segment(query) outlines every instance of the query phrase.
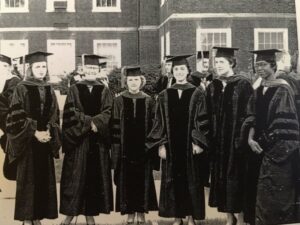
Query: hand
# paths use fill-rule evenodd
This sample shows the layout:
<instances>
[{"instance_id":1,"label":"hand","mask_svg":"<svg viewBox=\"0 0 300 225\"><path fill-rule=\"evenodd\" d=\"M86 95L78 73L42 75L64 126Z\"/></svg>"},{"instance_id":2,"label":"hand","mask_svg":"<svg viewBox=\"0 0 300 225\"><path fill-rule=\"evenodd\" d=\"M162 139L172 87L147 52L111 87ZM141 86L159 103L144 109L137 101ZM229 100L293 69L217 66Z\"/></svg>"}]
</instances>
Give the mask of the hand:
<instances>
[{"instance_id":1,"label":"hand","mask_svg":"<svg viewBox=\"0 0 300 225\"><path fill-rule=\"evenodd\" d=\"M51 140L51 136L49 130L45 131L36 131L34 135L37 139L38 141L42 143L46 143L50 141Z\"/></svg>"},{"instance_id":2,"label":"hand","mask_svg":"<svg viewBox=\"0 0 300 225\"><path fill-rule=\"evenodd\" d=\"M201 147L193 143L192 142L193 154L193 155L200 154L204 151Z\"/></svg>"},{"instance_id":3,"label":"hand","mask_svg":"<svg viewBox=\"0 0 300 225\"><path fill-rule=\"evenodd\" d=\"M249 139L248 142L249 145L253 152L258 153L256 154L260 154L264 151L263 150L258 143L259 142L254 141L253 139Z\"/></svg>"},{"instance_id":4,"label":"hand","mask_svg":"<svg viewBox=\"0 0 300 225\"><path fill-rule=\"evenodd\" d=\"M4 131L3 133L2 129L0 129L0 138L4 135Z\"/></svg>"},{"instance_id":5,"label":"hand","mask_svg":"<svg viewBox=\"0 0 300 225\"><path fill-rule=\"evenodd\" d=\"M159 145L159 157L162 159L166 159L166 150L165 145L161 145L160 147Z\"/></svg>"},{"instance_id":6,"label":"hand","mask_svg":"<svg viewBox=\"0 0 300 225\"><path fill-rule=\"evenodd\" d=\"M92 120L91 125L91 130L95 133L99 132L98 131L97 127L96 126L93 122Z\"/></svg>"}]
</instances>

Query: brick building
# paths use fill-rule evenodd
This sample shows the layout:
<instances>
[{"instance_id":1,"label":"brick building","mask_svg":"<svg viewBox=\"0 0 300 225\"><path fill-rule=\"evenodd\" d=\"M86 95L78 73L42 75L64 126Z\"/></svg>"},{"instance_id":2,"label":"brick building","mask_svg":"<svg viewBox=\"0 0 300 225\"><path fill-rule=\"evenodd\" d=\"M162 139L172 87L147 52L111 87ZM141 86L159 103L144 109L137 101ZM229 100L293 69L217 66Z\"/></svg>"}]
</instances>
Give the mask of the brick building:
<instances>
[{"instance_id":1,"label":"brick building","mask_svg":"<svg viewBox=\"0 0 300 225\"><path fill-rule=\"evenodd\" d=\"M209 49L212 45L240 47L239 58L239 70L247 70L250 55L244 50L275 47L288 50L292 53L298 49L297 38L295 0L172 0L0 0L0 52L15 57L37 50L42 50L55 53L50 59L50 74L59 74L73 70L80 59L75 56L84 53L94 53L107 56L110 68L133 64L159 64L164 54L173 54L190 53L203 49Z\"/></svg>"}]
</instances>

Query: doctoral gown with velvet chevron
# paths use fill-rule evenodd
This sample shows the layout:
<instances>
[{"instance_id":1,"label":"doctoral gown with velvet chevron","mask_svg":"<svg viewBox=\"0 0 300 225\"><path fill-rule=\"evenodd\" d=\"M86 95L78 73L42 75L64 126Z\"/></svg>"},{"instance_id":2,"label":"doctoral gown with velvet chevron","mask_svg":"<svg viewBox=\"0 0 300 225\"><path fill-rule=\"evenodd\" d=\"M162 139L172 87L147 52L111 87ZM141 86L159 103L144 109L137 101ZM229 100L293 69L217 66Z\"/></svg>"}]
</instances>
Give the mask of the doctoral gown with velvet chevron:
<instances>
[{"instance_id":1,"label":"doctoral gown with velvet chevron","mask_svg":"<svg viewBox=\"0 0 300 225\"><path fill-rule=\"evenodd\" d=\"M82 81L71 86L68 93L64 108L63 119L63 148L64 156L61 181L61 188L60 213L71 216L83 215L88 216L95 216L101 213L109 213L113 209L112 186L109 152L109 121L111 116L112 98L110 91L104 86L97 82L92 82ZM91 121L95 124L98 130L95 134L91 129Z\"/></svg>"},{"instance_id":2,"label":"doctoral gown with velvet chevron","mask_svg":"<svg viewBox=\"0 0 300 225\"><path fill-rule=\"evenodd\" d=\"M8 142L6 149L8 155L11 163L17 163L17 174L16 179L17 185L15 207L15 219L22 221L26 220L49 219L57 218L58 214L57 209L57 204L56 185L54 163L53 157L58 158L58 152L60 148L59 111L55 94L51 86L44 82L33 79L19 82L13 95L9 112L7 119L6 127ZM51 140L46 143L42 143L37 140L34 135L36 130L41 131L50 130Z\"/></svg>"}]
</instances>

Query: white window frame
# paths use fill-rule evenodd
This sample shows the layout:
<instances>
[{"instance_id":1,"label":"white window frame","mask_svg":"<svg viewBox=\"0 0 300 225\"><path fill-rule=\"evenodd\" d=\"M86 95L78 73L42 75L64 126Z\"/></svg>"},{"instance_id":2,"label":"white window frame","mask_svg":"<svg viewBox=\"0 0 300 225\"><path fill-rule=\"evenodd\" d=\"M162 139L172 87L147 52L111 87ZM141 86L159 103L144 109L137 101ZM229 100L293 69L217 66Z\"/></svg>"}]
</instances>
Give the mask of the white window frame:
<instances>
[{"instance_id":1,"label":"white window frame","mask_svg":"<svg viewBox=\"0 0 300 225\"><path fill-rule=\"evenodd\" d=\"M75 12L75 0L46 0L46 12L55 12L54 5L54 1L66 1L67 3L67 7L66 11L69 12Z\"/></svg>"},{"instance_id":2,"label":"white window frame","mask_svg":"<svg viewBox=\"0 0 300 225\"><path fill-rule=\"evenodd\" d=\"M29 0L24 0L24 7L20 8L13 7L9 8L11 7L5 7L5 0L0 0L0 12L3 13L28 13L29 11Z\"/></svg>"},{"instance_id":3,"label":"white window frame","mask_svg":"<svg viewBox=\"0 0 300 225\"><path fill-rule=\"evenodd\" d=\"M92 8L92 12L121 12L121 3L120 1L122 0L116 0L116 6L108 7L98 7L96 6L97 0L93 0L92 2L93 6Z\"/></svg>"},{"instance_id":4,"label":"white window frame","mask_svg":"<svg viewBox=\"0 0 300 225\"><path fill-rule=\"evenodd\" d=\"M76 49L75 40L71 39L48 39L47 42L47 51L51 51L49 49L52 43L70 43L74 48L74 64L72 65L72 69L70 70L72 70L76 69L76 58L75 60L76 54ZM58 74L53 74L54 76ZM52 78L51 75L50 78Z\"/></svg>"},{"instance_id":5,"label":"white window frame","mask_svg":"<svg viewBox=\"0 0 300 225\"><path fill-rule=\"evenodd\" d=\"M161 35L160 38L160 48L161 58L161 62L165 61L164 60L165 52L165 44L164 39L165 39L164 35Z\"/></svg>"},{"instance_id":6,"label":"white window frame","mask_svg":"<svg viewBox=\"0 0 300 225\"><path fill-rule=\"evenodd\" d=\"M2 47L3 49L2 45L6 42L11 42L19 44L23 43L24 44L25 44L26 51L25 54L28 54L29 48L28 39L16 40L6 39L2 39L4 40L0 40L0 52L2 52ZM10 57L14 57L13 56L6 54ZM21 57L21 55L17 55L19 56L15 56L17 57Z\"/></svg>"},{"instance_id":7,"label":"white window frame","mask_svg":"<svg viewBox=\"0 0 300 225\"><path fill-rule=\"evenodd\" d=\"M232 32L231 28L206 28L204 29L199 27L197 28L196 37L196 45L197 51L200 51L204 49L201 49L202 44L200 40L201 34L214 33L226 33L226 47L231 47L232 43Z\"/></svg>"},{"instance_id":8,"label":"white window frame","mask_svg":"<svg viewBox=\"0 0 300 225\"><path fill-rule=\"evenodd\" d=\"M264 32L282 32L283 34L283 50L289 51L288 44L288 28L254 28L254 49L256 50L260 50L258 49L259 45L258 41L259 33Z\"/></svg>"},{"instance_id":9,"label":"white window frame","mask_svg":"<svg viewBox=\"0 0 300 225\"><path fill-rule=\"evenodd\" d=\"M94 54L95 54L99 53L97 51L98 44L107 43L116 43L118 47L118 55L116 56L118 64L117 65L118 68L121 68L122 64L122 53L121 40L119 39L99 39L101 40L97 39L99 40L93 40L93 50ZM105 62L105 59L104 60Z\"/></svg>"},{"instance_id":10,"label":"white window frame","mask_svg":"<svg viewBox=\"0 0 300 225\"><path fill-rule=\"evenodd\" d=\"M166 32L166 36L165 34L166 40L166 46L165 47L166 55L170 55L170 31Z\"/></svg>"}]
</instances>

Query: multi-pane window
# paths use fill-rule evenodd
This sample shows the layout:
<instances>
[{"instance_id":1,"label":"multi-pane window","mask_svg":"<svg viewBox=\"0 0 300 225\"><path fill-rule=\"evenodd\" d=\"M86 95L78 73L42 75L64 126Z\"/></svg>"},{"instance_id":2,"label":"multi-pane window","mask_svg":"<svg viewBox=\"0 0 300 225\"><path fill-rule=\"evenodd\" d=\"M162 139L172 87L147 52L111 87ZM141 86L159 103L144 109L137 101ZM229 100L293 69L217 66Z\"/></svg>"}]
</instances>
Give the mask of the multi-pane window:
<instances>
[{"instance_id":1,"label":"multi-pane window","mask_svg":"<svg viewBox=\"0 0 300 225\"><path fill-rule=\"evenodd\" d=\"M231 29L203 29L199 28L197 31L197 50L210 50L213 46L226 47L230 47L231 45Z\"/></svg>"},{"instance_id":2,"label":"multi-pane window","mask_svg":"<svg viewBox=\"0 0 300 225\"><path fill-rule=\"evenodd\" d=\"M121 11L120 2L120 0L93 0L93 12L117 12Z\"/></svg>"},{"instance_id":3,"label":"multi-pane window","mask_svg":"<svg viewBox=\"0 0 300 225\"><path fill-rule=\"evenodd\" d=\"M0 3L1 8L1 12L28 12L28 0L1 0Z\"/></svg>"},{"instance_id":4,"label":"multi-pane window","mask_svg":"<svg viewBox=\"0 0 300 225\"><path fill-rule=\"evenodd\" d=\"M94 53L98 55L106 57L107 58L100 61L107 62L107 71L113 70L115 68L120 68L121 66L121 40L94 40Z\"/></svg>"},{"instance_id":5,"label":"multi-pane window","mask_svg":"<svg viewBox=\"0 0 300 225\"><path fill-rule=\"evenodd\" d=\"M277 28L258 28L254 30L255 36L254 34L255 39L254 41L255 45L254 48L258 50L265 49L275 48L278 49L283 49L288 50L288 30L284 28L283 29Z\"/></svg>"}]
</instances>

